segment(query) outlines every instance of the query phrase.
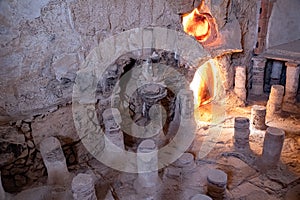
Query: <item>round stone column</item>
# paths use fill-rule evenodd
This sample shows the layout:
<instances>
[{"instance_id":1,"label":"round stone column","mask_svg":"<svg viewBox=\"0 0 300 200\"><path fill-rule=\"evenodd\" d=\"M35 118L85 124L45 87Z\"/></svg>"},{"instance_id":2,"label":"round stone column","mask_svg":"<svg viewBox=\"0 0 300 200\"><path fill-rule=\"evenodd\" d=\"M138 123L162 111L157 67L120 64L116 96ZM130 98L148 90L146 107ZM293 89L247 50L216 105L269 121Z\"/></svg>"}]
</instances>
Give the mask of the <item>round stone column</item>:
<instances>
[{"instance_id":1,"label":"round stone column","mask_svg":"<svg viewBox=\"0 0 300 200\"><path fill-rule=\"evenodd\" d=\"M119 124L121 121L121 116L119 110L115 108L109 108L104 111L102 115L105 128L105 134L106 138L110 141L106 141L106 147L109 148L110 151L123 151L125 148L124 142L124 138L123 133Z\"/></svg>"},{"instance_id":2,"label":"round stone column","mask_svg":"<svg viewBox=\"0 0 300 200\"><path fill-rule=\"evenodd\" d=\"M265 123L266 117L266 107L264 106L254 105L251 110L251 122L252 128L254 128L260 130L266 130L267 127Z\"/></svg>"},{"instance_id":3,"label":"round stone column","mask_svg":"<svg viewBox=\"0 0 300 200\"><path fill-rule=\"evenodd\" d=\"M267 103L267 115L270 116L274 115L275 114L280 114L282 109L282 105L284 90L284 86L280 85L272 85L271 90L271 92L269 96L269 99Z\"/></svg>"},{"instance_id":4,"label":"round stone column","mask_svg":"<svg viewBox=\"0 0 300 200\"><path fill-rule=\"evenodd\" d=\"M64 185L68 184L69 177L69 173L67 168L66 161L61 145L58 139L54 137L48 137L43 140L40 144L40 151L45 165L47 169L48 177L48 184L53 185Z\"/></svg>"},{"instance_id":5,"label":"round stone column","mask_svg":"<svg viewBox=\"0 0 300 200\"><path fill-rule=\"evenodd\" d=\"M97 198L95 192L94 183L93 179L91 175L87 174L80 173L75 177L73 178L72 183L72 191L74 200L97 200Z\"/></svg>"},{"instance_id":6,"label":"round stone column","mask_svg":"<svg viewBox=\"0 0 300 200\"><path fill-rule=\"evenodd\" d=\"M220 170L215 169L210 171L207 177L208 185L207 190L208 188L208 195L214 199L215 200L222 200L226 198L226 194L227 178L227 174L224 172Z\"/></svg>"},{"instance_id":7,"label":"round stone column","mask_svg":"<svg viewBox=\"0 0 300 200\"><path fill-rule=\"evenodd\" d=\"M235 78L235 84L234 91L237 96L242 100L245 101L246 99L246 87L245 89L246 83L246 67L244 66L238 66L236 67Z\"/></svg>"},{"instance_id":8,"label":"round stone column","mask_svg":"<svg viewBox=\"0 0 300 200\"><path fill-rule=\"evenodd\" d=\"M175 161L173 165L175 165L177 167L181 168L183 171L183 173L188 172L192 170L196 167L196 164L194 159L194 155L190 153L184 153L179 159Z\"/></svg>"},{"instance_id":9,"label":"round stone column","mask_svg":"<svg viewBox=\"0 0 300 200\"><path fill-rule=\"evenodd\" d=\"M180 110L180 114L182 119L192 119L194 114L194 100L193 91L191 90L187 90L183 89L179 91L178 97L179 101L178 100Z\"/></svg>"},{"instance_id":10,"label":"round stone column","mask_svg":"<svg viewBox=\"0 0 300 200\"><path fill-rule=\"evenodd\" d=\"M135 182L134 183L134 188L135 188L137 192L151 192L149 193L155 192L160 185L161 181L158 175L158 164L157 151L157 147L153 139L147 139L145 140L144 140L139 144L137 152L138 152L137 156L137 160L138 176Z\"/></svg>"},{"instance_id":11,"label":"round stone column","mask_svg":"<svg viewBox=\"0 0 300 200\"><path fill-rule=\"evenodd\" d=\"M250 123L249 119L244 117L236 117L234 123L234 136L233 138L234 142L234 146L236 150L240 151L245 151L250 149L249 145L249 141L250 129L249 130Z\"/></svg>"},{"instance_id":12,"label":"round stone column","mask_svg":"<svg viewBox=\"0 0 300 200\"><path fill-rule=\"evenodd\" d=\"M280 158L283 145L285 136L285 132L283 130L276 128L272 127L268 127L270 128L267 128L264 140L263 147L263 151L261 160L264 166L269 167L276 166Z\"/></svg>"}]
</instances>

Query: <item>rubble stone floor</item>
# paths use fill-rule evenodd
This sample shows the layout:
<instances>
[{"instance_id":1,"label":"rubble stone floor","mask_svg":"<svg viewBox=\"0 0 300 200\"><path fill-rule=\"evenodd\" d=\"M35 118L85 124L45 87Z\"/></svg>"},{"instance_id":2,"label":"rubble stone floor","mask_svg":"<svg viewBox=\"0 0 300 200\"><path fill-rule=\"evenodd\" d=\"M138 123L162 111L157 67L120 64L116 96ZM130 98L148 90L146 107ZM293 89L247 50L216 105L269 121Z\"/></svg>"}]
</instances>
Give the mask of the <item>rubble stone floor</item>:
<instances>
[{"instance_id":1,"label":"rubble stone floor","mask_svg":"<svg viewBox=\"0 0 300 200\"><path fill-rule=\"evenodd\" d=\"M274 117L268 124L285 130L286 134L280 162L276 168L262 171L258 166L259 158L262 152L264 135L265 131L251 130L250 139L250 151L241 151L234 148L232 139L234 131L234 118L239 116L250 118L251 110L251 103L245 107L228 108L220 136L216 138L214 147L208 155L201 159L197 158L198 151L205 137L209 135L209 130L211 126L209 122L198 120L198 124L195 141L189 151L195 155L196 168L187 170L176 168L171 165L159 171L159 175L163 183L152 190L145 189L145 190L136 191L134 187L134 182L137 177L137 174L119 172L104 165L92 157L87 163L75 166L69 169L74 176L81 172L93 173L96 181L95 187L98 199L107 199L111 200L116 199L124 200L143 199L163 199L182 200L189 199L195 194L207 192L207 175L211 169L220 169L226 172L228 176L227 193L227 199L237 199L256 200L260 199L267 200L285 199L290 200L296 200L300 199L300 114L289 114L285 113L281 116ZM210 119L209 112L205 112L210 109L209 105L202 107L202 115L197 117L204 119ZM46 181L46 177L42 177L34 186L42 186ZM67 190L63 198L71 197L71 191Z\"/></svg>"}]
</instances>

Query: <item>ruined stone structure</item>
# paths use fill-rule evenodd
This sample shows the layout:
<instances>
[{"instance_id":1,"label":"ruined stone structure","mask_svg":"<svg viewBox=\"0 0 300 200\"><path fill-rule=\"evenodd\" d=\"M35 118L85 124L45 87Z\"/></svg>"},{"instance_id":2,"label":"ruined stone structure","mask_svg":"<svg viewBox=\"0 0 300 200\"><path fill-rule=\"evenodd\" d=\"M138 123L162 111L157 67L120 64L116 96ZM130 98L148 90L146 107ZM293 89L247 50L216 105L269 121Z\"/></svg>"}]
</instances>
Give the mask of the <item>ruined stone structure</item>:
<instances>
[{"instance_id":1,"label":"ruined stone structure","mask_svg":"<svg viewBox=\"0 0 300 200\"><path fill-rule=\"evenodd\" d=\"M299 0L163 0L154 1L140 0L36 0L0 0L0 7L0 95L0 199L194 199L299 199L300 161L300 88L299 84L300 62L300 49Z\"/></svg>"}]
</instances>

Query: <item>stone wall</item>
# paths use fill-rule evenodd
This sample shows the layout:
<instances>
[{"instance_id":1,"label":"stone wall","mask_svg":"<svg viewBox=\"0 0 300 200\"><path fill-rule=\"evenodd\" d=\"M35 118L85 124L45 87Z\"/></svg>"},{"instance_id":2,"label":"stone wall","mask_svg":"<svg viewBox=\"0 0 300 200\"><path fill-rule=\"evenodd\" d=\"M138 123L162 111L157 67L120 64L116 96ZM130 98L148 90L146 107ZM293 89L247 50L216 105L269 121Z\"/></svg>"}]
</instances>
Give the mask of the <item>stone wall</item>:
<instances>
[{"instance_id":1,"label":"stone wall","mask_svg":"<svg viewBox=\"0 0 300 200\"><path fill-rule=\"evenodd\" d=\"M137 27L162 26L178 30L182 30L180 17L179 13L193 8L199 5L199 1L162 1L144 1L129 0L124 3L120 0L114 1L102 1L90 0L80 1L70 0L66 1L58 0L42 0L37 3L31 3L27 0L22 2L5 0L0 2L1 6L0 12L1 28L0 41L1 45L0 56L1 63L0 82L0 92L5 95L0 95L0 118L7 121L12 118L30 116L42 113L56 106L71 102L72 86L79 66L84 60L86 56L101 40L117 33ZM233 65L248 64L255 41L256 23L256 1L206 0L206 4L209 5L220 29L232 20L236 18L239 22L242 29L242 42L244 53L234 55Z\"/></svg>"}]
</instances>

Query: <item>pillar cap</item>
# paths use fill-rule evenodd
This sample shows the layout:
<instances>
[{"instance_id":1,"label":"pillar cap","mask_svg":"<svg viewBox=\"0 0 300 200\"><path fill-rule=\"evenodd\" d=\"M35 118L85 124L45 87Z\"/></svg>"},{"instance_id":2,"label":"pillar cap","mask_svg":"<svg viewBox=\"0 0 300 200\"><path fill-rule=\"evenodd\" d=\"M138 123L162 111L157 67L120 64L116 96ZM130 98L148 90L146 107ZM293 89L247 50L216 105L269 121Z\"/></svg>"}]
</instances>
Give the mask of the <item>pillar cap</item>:
<instances>
[{"instance_id":1,"label":"pillar cap","mask_svg":"<svg viewBox=\"0 0 300 200\"><path fill-rule=\"evenodd\" d=\"M193 154L189 153L184 153L176 162L176 164L181 166L188 165L193 162L194 162L194 158Z\"/></svg>"},{"instance_id":2,"label":"pillar cap","mask_svg":"<svg viewBox=\"0 0 300 200\"><path fill-rule=\"evenodd\" d=\"M214 169L215 170L210 170L210 171L207 177L208 182L215 184L222 185L226 185L227 183L227 174L223 171L222 170Z\"/></svg>"},{"instance_id":3,"label":"pillar cap","mask_svg":"<svg viewBox=\"0 0 300 200\"><path fill-rule=\"evenodd\" d=\"M300 63L292 62L287 62L284 64L288 67L298 67L300 64Z\"/></svg>"},{"instance_id":4,"label":"pillar cap","mask_svg":"<svg viewBox=\"0 0 300 200\"><path fill-rule=\"evenodd\" d=\"M285 132L281 129L273 127L268 127L266 131L268 133L275 136L284 136L285 134Z\"/></svg>"},{"instance_id":5,"label":"pillar cap","mask_svg":"<svg viewBox=\"0 0 300 200\"><path fill-rule=\"evenodd\" d=\"M156 145L154 140L152 139L145 139L147 140L143 140L139 145L138 148L138 152L143 153L148 153L152 152L156 150Z\"/></svg>"},{"instance_id":6,"label":"pillar cap","mask_svg":"<svg viewBox=\"0 0 300 200\"><path fill-rule=\"evenodd\" d=\"M262 110L260 111L266 110L266 106L257 105L253 105L252 108L254 110Z\"/></svg>"},{"instance_id":7,"label":"pillar cap","mask_svg":"<svg viewBox=\"0 0 300 200\"><path fill-rule=\"evenodd\" d=\"M80 191L84 188L89 187L93 187L94 185L94 181L91 175L89 174L80 173L75 177L73 178L72 183L72 189L75 191Z\"/></svg>"}]
</instances>

